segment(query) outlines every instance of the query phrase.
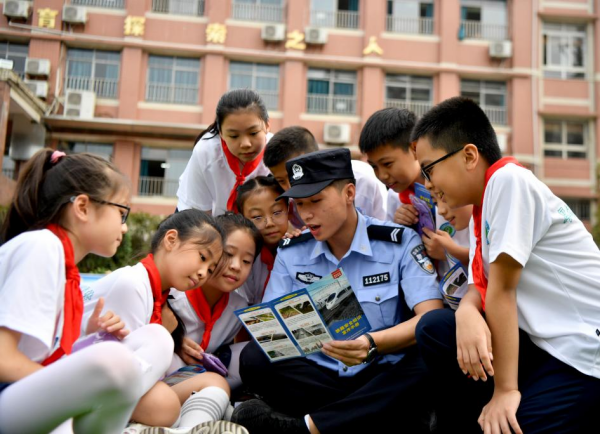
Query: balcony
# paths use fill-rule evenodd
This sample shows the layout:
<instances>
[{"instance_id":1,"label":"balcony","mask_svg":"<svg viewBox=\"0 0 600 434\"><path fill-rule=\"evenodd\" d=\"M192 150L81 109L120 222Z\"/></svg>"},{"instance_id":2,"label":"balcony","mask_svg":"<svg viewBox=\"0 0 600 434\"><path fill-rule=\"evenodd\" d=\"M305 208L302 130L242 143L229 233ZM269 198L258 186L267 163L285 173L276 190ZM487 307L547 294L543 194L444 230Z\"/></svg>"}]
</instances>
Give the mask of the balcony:
<instances>
[{"instance_id":1,"label":"balcony","mask_svg":"<svg viewBox=\"0 0 600 434\"><path fill-rule=\"evenodd\" d=\"M197 104L198 98L198 87L186 86L158 85L160 84L148 84L146 91L146 101L153 102L179 104Z\"/></svg>"},{"instance_id":2,"label":"balcony","mask_svg":"<svg viewBox=\"0 0 600 434\"><path fill-rule=\"evenodd\" d=\"M506 114L506 109L497 107L482 107L483 110L488 118L492 124L497 125L507 125Z\"/></svg>"},{"instance_id":3,"label":"balcony","mask_svg":"<svg viewBox=\"0 0 600 434\"><path fill-rule=\"evenodd\" d=\"M313 26L334 28L351 29L355 29L359 28L359 13L354 11L333 11L311 10L310 15L310 22Z\"/></svg>"},{"instance_id":4,"label":"balcony","mask_svg":"<svg viewBox=\"0 0 600 434\"><path fill-rule=\"evenodd\" d=\"M307 99L307 112L317 114L329 114L352 115L356 113L356 98L353 96L338 96L322 95L308 94Z\"/></svg>"},{"instance_id":5,"label":"balcony","mask_svg":"<svg viewBox=\"0 0 600 434\"><path fill-rule=\"evenodd\" d=\"M388 108L392 107L402 109L406 109L415 113L416 117L419 118L432 108L433 104L429 102L413 102L404 100L392 99L386 99L385 103L385 107Z\"/></svg>"},{"instance_id":6,"label":"balcony","mask_svg":"<svg viewBox=\"0 0 600 434\"><path fill-rule=\"evenodd\" d=\"M240 3L233 2L232 18L237 20L263 22L284 22L284 7L279 5L254 4Z\"/></svg>"},{"instance_id":7,"label":"balcony","mask_svg":"<svg viewBox=\"0 0 600 434\"><path fill-rule=\"evenodd\" d=\"M74 76L72 77L67 77L66 84L66 89L79 90L95 91L97 98L117 98L118 92L118 80L103 79L87 77Z\"/></svg>"},{"instance_id":8,"label":"balcony","mask_svg":"<svg viewBox=\"0 0 600 434\"><path fill-rule=\"evenodd\" d=\"M389 32L411 34L433 34L433 18L407 18L396 16L388 15L387 18L386 30Z\"/></svg>"},{"instance_id":9,"label":"balcony","mask_svg":"<svg viewBox=\"0 0 600 434\"><path fill-rule=\"evenodd\" d=\"M508 39L508 26L502 25L484 23L480 21L466 20L461 20L461 32L463 38L489 40L504 40Z\"/></svg>"},{"instance_id":10,"label":"balcony","mask_svg":"<svg viewBox=\"0 0 600 434\"><path fill-rule=\"evenodd\" d=\"M125 9L125 0L71 0L71 4L84 6L91 7L105 8L118 9Z\"/></svg>"},{"instance_id":11,"label":"balcony","mask_svg":"<svg viewBox=\"0 0 600 434\"><path fill-rule=\"evenodd\" d=\"M203 16L204 12L205 0L152 0L152 12L176 15L199 16Z\"/></svg>"},{"instance_id":12,"label":"balcony","mask_svg":"<svg viewBox=\"0 0 600 434\"><path fill-rule=\"evenodd\" d=\"M179 181L176 179L172 180L159 177L140 176L139 180L138 191L138 196L147 196L176 197Z\"/></svg>"}]
</instances>

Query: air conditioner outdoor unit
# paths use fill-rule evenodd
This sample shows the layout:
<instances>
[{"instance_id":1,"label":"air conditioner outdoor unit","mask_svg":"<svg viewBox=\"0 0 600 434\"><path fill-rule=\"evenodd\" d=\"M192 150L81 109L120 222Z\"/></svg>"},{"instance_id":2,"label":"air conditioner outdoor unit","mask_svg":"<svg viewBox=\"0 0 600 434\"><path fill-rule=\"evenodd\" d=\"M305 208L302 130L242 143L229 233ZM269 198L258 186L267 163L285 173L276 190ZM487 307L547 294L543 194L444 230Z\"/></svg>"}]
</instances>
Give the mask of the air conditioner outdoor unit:
<instances>
[{"instance_id":1,"label":"air conditioner outdoor unit","mask_svg":"<svg viewBox=\"0 0 600 434\"><path fill-rule=\"evenodd\" d=\"M87 20L87 11L85 7L76 6L68 4L63 5L62 20L67 23L76 24L85 24Z\"/></svg>"},{"instance_id":2,"label":"air conditioner outdoor unit","mask_svg":"<svg viewBox=\"0 0 600 434\"><path fill-rule=\"evenodd\" d=\"M46 99L48 94L48 82L39 80L29 80L25 79L25 84L37 97L41 98Z\"/></svg>"},{"instance_id":3,"label":"air conditioner outdoor unit","mask_svg":"<svg viewBox=\"0 0 600 434\"><path fill-rule=\"evenodd\" d=\"M321 45L327 43L328 34L326 29L318 27L306 27L305 32L305 42L309 44Z\"/></svg>"},{"instance_id":4,"label":"air conditioner outdoor unit","mask_svg":"<svg viewBox=\"0 0 600 434\"><path fill-rule=\"evenodd\" d=\"M64 106L64 115L68 117L72 117L84 119L90 119L94 118L95 102L96 97L95 93L90 91L68 90L66 94Z\"/></svg>"},{"instance_id":5,"label":"air conditioner outdoor unit","mask_svg":"<svg viewBox=\"0 0 600 434\"><path fill-rule=\"evenodd\" d=\"M324 140L326 143L339 144L344 144L349 143L350 139L350 124L324 124Z\"/></svg>"},{"instance_id":6,"label":"air conditioner outdoor unit","mask_svg":"<svg viewBox=\"0 0 600 434\"><path fill-rule=\"evenodd\" d=\"M27 58L25 68L25 73L29 75L40 76L46 76L50 75L51 64L49 59L31 58Z\"/></svg>"},{"instance_id":7,"label":"air conditioner outdoor unit","mask_svg":"<svg viewBox=\"0 0 600 434\"><path fill-rule=\"evenodd\" d=\"M29 11L31 6L31 2L27 1L5 0L3 10L3 14L8 17L15 18L29 18Z\"/></svg>"},{"instance_id":8,"label":"air conditioner outdoor unit","mask_svg":"<svg viewBox=\"0 0 600 434\"><path fill-rule=\"evenodd\" d=\"M509 58L512 56L512 42L507 40L501 41L494 41L490 42L489 49L489 53L490 57L495 58L502 58L500 59Z\"/></svg>"},{"instance_id":9,"label":"air conditioner outdoor unit","mask_svg":"<svg viewBox=\"0 0 600 434\"><path fill-rule=\"evenodd\" d=\"M262 39L266 41L283 41L285 38L285 24L265 24L262 28L261 35Z\"/></svg>"}]
</instances>

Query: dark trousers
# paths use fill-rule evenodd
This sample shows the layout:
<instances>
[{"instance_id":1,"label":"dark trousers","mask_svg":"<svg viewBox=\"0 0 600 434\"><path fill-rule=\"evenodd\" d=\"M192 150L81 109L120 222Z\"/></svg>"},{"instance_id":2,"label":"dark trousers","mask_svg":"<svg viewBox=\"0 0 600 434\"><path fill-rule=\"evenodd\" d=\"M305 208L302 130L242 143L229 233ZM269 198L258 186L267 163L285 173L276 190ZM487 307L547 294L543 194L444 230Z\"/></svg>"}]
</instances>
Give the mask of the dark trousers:
<instances>
[{"instance_id":1,"label":"dark trousers","mask_svg":"<svg viewBox=\"0 0 600 434\"><path fill-rule=\"evenodd\" d=\"M320 366L305 358L300 358L271 363L255 342L250 342L242 352L240 358L240 373L244 384L257 394L276 410L291 416L302 417L308 413L321 433L383 432L393 426L393 432L410 434L424 432L423 416L425 412L422 396L426 392L427 370L415 348L396 364L372 365L353 377L341 377L335 372Z\"/></svg>"},{"instance_id":2,"label":"dark trousers","mask_svg":"<svg viewBox=\"0 0 600 434\"><path fill-rule=\"evenodd\" d=\"M525 434L544 433L585 433L600 432L600 426L597 421L592 426L591 411L600 412L600 380L582 373L560 361L533 344L525 332L520 331L519 364L518 384L522 396L517 415L518 423ZM493 392L493 378L489 377L486 383L469 379L463 374L457 363L455 312L446 309L429 312L422 317L417 326L416 335L418 346L435 383L435 406L440 433L481 433L477 420L482 409L491 399Z\"/></svg>"}]
</instances>

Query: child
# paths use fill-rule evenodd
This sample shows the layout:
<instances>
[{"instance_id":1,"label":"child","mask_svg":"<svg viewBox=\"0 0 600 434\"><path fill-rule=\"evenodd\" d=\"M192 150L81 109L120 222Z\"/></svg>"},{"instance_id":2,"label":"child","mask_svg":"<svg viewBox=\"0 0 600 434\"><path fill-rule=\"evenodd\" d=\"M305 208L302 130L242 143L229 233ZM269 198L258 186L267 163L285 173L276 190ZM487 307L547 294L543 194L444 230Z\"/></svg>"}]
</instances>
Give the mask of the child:
<instances>
[{"instance_id":1,"label":"child","mask_svg":"<svg viewBox=\"0 0 600 434\"><path fill-rule=\"evenodd\" d=\"M151 242L151 253L139 263L132 267L128 266L117 270L93 284L94 297L104 296L109 307L120 314L126 325L133 331L149 323L163 324L162 319L163 307L171 288L181 291L191 290L203 284L216 269L222 255L222 233L212 217L200 210L185 210L167 217L159 226ZM171 388L163 382L159 382L141 399L132 416L133 420L144 425L165 426L176 425L180 428L191 428L201 423L220 419L228 403L229 387L220 375L212 373L194 377L175 385ZM133 424L127 432L144 432L145 427ZM201 389L199 393L189 395ZM166 374L166 369L160 373ZM180 430L175 432L188 432Z\"/></svg>"},{"instance_id":2,"label":"child","mask_svg":"<svg viewBox=\"0 0 600 434\"><path fill-rule=\"evenodd\" d=\"M187 365L202 363L204 352L213 353L223 345L231 344L242 327L233 311L247 306L246 300L235 291L246 282L251 272L253 263L262 247L262 237L253 224L241 215L229 212L216 218L217 223L221 226L226 235L224 251L224 255L227 259L227 264L218 275L214 276L199 288L183 293L171 289L171 294L175 299L170 301L172 309L184 323L186 334L180 355ZM226 379L232 390L242 385L239 375L239 354L246 342L230 345L231 356ZM255 178L246 182L254 182Z\"/></svg>"},{"instance_id":3,"label":"child","mask_svg":"<svg viewBox=\"0 0 600 434\"><path fill-rule=\"evenodd\" d=\"M471 245L470 287L455 314L447 310L424 315L418 326L417 340L424 358L440 387L434 397L440 400L438 411L440 425L452 432L536 432L568 433L590 432L600 401L600 252L582 223L561 199L512 157L502 158L493 128L481 108L468 98L456 97L443 102L424 115L415 128L412 139L418 141L416 151L428 189L452 210L473 203L473 222L476 245Z\"/></svg>"},{"instance_id":4,"label":"child","mask_svg":"<svg viewBox=\"0 0 600 434\"><path fill-rule=\"evenodd\" d=\"M191 158L180 179L178 193L178 210L193 208L212 213L216 216L234 208L237 188L247 179L260 175L265 175L269 173L262 161L265 145L270 137L268 112L260 96L254 91L247 89L236 89L225 93L218 102L215 122L199 135Z\"/></svg>"},{"instance_id":5,"label":"child","mask_svg":"<svg viewBox=\"0 0 600 434\"><path fill-rule=\"evenodd\" d=\"M409 195L414 193L414 182L423 183L420 171L420 167L414 153L414 147L410 140L410 134L415 124L416 117L413 113L405 109L387 108L376 112L368 119L363 128L359 140L359 148L362 153L367 155L368 162L373 168L378 179L388 187L387 204L387 220L408 226L415 224L418 220L418 213L409 199Z\"/></svg>"},{"instance_id":6,"label":"child","mask_svg":"<svg viewBox=\"0 0 600 434\"><path fill-rule=\"evenodd\" d=\"M278 244L285 235L288 228L288 206L287 199L276 200L284 192L279 183L272 177L265 177L261 176L248 181L241 187L238 193L237 205L240 212L256 226L262 236L264 244L260 253L260 260L255 261L250 276L247 281L238 291L247 300L250 305L256 304L261 302L270 277L277 252Z\"/></svg>"},{"instance_id":7,"label":"child","mask_svg":"<svg viewBox=\"0 0 600 434\"><path fill-rule=\"evenodd\" d=\"M266 148L264 158L264 162L282 188L287 191L290 187L286 171L286 161L311 152L318 151L318 145L312 133L305 128L298 126L291 126L283 129L273 136ZM372 169L365 162L352 160L352 168L356 182L356 206L365 214L384 221L386 214L386 192L384 186L378 182ZM292 205L290 220L294 226L298 228L303 226L296 209Z\"/></svg>"},{"instance_id":8,"label":"child","mask_svg":"<svg viewBox=\"0 0 600 434\"><path fill-rule=\"evenodd\" d=\"M160 377L157 371L168 367L173 341L162 327L151 325L131 333L123 342L103 342L72 353L80 331L83 307L79 273L76 264L90 252L107 257L114 255L127 229L129 187L123 176L111 163L90 154L66 155L62 152L45 149L36 153L25 166L17 184L15 195L2 228L0 254L0 426L0 432L13 433L67 432L84 433L117 433L125 427L138 400ZM87 323L86 331L91 334L99 330L98 340L118 340L127 334L119 317L110 312L100 316L104 304L100 300Z\"/></svg>"}]
</instances>

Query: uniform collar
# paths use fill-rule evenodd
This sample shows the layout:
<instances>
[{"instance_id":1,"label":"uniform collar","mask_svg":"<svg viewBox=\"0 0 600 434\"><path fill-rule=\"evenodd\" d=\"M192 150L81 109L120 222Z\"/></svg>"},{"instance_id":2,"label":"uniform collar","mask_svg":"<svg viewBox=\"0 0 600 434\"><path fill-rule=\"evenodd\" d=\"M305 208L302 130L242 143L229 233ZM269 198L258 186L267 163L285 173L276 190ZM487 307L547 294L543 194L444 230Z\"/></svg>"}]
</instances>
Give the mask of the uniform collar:
<instances>
[{"instance_id":1,"label":"uniform collar","mask_svg":"<svg viewBox=\"0 0 600 434\"><path fill-rule=\"evenodd\" d=\"M365 217L357 209L358 220L356 230L350 247L344 256L345 259L352 251L366 256L373 256L367 232L367 222ZM326 242L324 241L317 241L311 253L310 257L311 261L324 253L327 259L334 263L340 263L331 252Z\"/></svg>"}]
</instances>

